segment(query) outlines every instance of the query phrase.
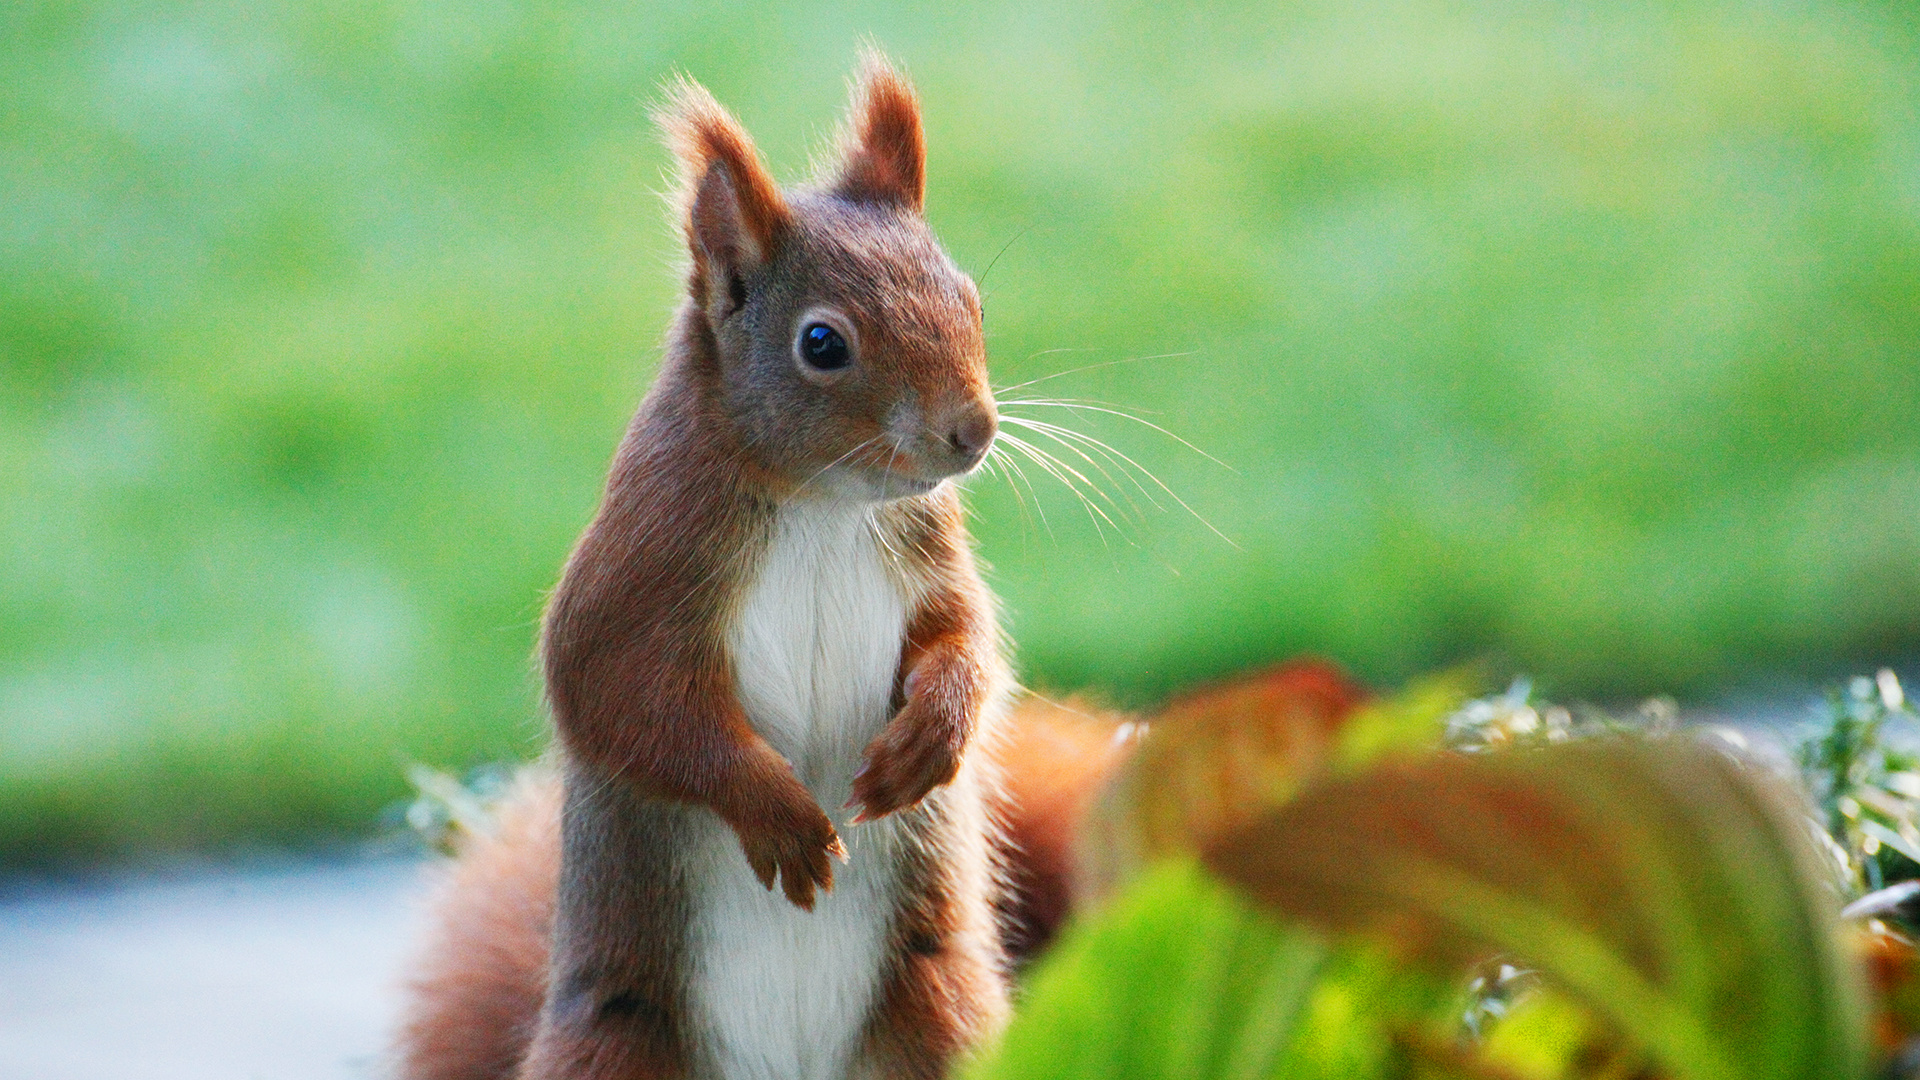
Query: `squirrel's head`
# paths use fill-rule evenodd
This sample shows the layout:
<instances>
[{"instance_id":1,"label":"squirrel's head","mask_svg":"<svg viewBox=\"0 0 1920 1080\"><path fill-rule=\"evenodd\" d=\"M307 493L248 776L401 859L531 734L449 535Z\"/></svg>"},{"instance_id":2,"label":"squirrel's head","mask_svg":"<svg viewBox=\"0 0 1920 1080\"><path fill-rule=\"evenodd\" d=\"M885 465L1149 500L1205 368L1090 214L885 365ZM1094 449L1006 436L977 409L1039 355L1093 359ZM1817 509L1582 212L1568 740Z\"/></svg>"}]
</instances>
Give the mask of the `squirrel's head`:
<instances>
[{"instance_id":1,"label":"squirrel's head","mask_svg":"<svg viewBox=\"0 0 1920 1080\"><path fill-rule=\"evenodd\" d=\"M691 261L688 282L697 327L710 334L714 395L759 464L798 482L863 498L889 498L923 493L982 462L997 431L997 412L987 380L980 299L974 283L939 246L924 218L924 139L913 86L880 57L865 59L835 155L810 183L784 192L774 183L742 127L698 84L679 82L657 117L681 166L680 210Z\"/></svg>"}]
</instances>

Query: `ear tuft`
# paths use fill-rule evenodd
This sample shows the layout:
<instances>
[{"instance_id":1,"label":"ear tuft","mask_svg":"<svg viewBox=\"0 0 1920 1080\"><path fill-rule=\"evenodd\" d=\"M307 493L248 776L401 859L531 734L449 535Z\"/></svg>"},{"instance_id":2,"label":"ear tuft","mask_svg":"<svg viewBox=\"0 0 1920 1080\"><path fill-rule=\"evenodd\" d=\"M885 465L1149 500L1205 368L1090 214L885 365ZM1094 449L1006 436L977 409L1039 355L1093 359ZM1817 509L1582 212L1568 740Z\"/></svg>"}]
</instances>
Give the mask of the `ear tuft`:
<instances>
[{"instance_id":1,"label":"ear tuft","mask_svg":"<svg viewBox=\"0 0 1920 1080\"><path fill-rule=\"evenodd\" d=\"M696 277L740 274L771 259L792 220L789 208L743 127L705 88L682 75L667 84L664 101L652 114L677 162L679 178L673 202L695 262Z\"/></svg>"},{"instance_id":2,"label":"ear tuft","mask_svg":"<svg viewBox=\"0 0 1920 1080\"><path fill-rule=\"evenodd\" d=\"M840 138L840 163L833 189L848 199L899 206L918 212L924 204L925 150L919 102L912 84L877 50L863 52L847 117Z\"/></svg>"}]
</instances>

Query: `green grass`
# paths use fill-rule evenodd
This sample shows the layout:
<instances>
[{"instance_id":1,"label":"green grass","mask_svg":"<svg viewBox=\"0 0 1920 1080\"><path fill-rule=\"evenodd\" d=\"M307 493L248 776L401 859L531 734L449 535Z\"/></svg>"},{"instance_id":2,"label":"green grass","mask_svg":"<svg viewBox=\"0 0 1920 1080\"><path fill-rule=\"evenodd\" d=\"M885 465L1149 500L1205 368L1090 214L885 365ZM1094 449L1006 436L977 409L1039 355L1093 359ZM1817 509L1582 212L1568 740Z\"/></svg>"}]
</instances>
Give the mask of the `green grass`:
<instances>
[{"instance_id":1,"label":"green grass","mask_svg":"<svg viewBox=\"0 0 1920 1080\"><path fill-rule=\"evenodd\" d=\"M1030 679L1142 700L1223 670L1312 649L1379 681L1497 651L1570 693L1707 692L1759 670L1817 674L1914 653L1920 634L1920 54L1903 6L1856 3L1243 3L1196 12L1155 5L748 5L726 14L695 4L127 3L14 5L0 25L0 677L0 852L8 857L360 829L404 789L403 760L455 765L531 753L543 736L529 654L544 591L594 504L606 459L649 374L675 287L645 101L676 66L705 81L749 123L778 171L796 176L831 124L861 34L896 52L922 85L932 148L930 215L960 261L984 271L994 371L1003 384L1117 360L1034 388L1138 409L1234 466L1224 470L1144 428L1096 416L1085 425L1150 467L1238 548L1175 508L1102 540L1064 489L1036 479L1046 525L1002 483L975 483L976 527Z\"/></svg>"}]
</instances>

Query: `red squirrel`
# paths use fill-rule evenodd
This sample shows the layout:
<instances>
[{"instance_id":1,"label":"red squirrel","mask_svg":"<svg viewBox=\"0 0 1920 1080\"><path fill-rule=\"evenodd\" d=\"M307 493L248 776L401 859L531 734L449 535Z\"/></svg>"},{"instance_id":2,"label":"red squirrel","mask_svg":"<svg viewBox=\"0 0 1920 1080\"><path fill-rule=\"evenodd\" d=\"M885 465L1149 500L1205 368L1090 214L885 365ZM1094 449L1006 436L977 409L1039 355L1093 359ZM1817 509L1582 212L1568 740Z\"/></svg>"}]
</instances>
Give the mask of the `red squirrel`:
<instances>
[{"instance_id":1,"label":"red squirrel","mask_svg":"<svg viewBox=\"0 0 1920 1080\"><path fill-rule=\"evenodd\" d=\"M1002 942L1010 845L995 829L1005 792L990 751L1011 687L992 599L977 573L953 481L982 463L997 432L976 287L937 243L924 218L924 140L915 90L882 58L864 63L834 160L810 184L781 190L739 124L699 85L680 81L657 116L681 169L677 209L691 263L658 375L613 460L602 506L574 550L545 617L542 653L561 783L529 781L503 812L497 832L472 842L452 872L400 1041L401 1071L409 1080L943 1077L958 1054L995 1032L1008 1010L1008 958Z\"/></svg>"}]
</instances>

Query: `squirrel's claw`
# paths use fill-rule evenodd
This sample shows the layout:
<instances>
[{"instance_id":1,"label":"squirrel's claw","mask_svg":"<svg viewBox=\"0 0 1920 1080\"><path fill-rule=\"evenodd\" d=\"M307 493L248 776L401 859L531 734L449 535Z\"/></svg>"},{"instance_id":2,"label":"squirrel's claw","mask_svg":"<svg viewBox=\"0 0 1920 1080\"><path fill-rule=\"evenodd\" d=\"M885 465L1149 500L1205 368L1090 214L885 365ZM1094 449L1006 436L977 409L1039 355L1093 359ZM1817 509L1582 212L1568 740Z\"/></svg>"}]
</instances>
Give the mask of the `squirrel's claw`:
<instances>
[{"instance_id":1,"label":"squirrel's claw","mask_svg":"<svg viewBox=\"0 0 1920 1080\"><path fill-rule=\"evenodd\" d=\"M751 869L763 888L770 890L774 887L778 865L770 853L749 847L745 852Z\"/></svg>"}]
</instances>

